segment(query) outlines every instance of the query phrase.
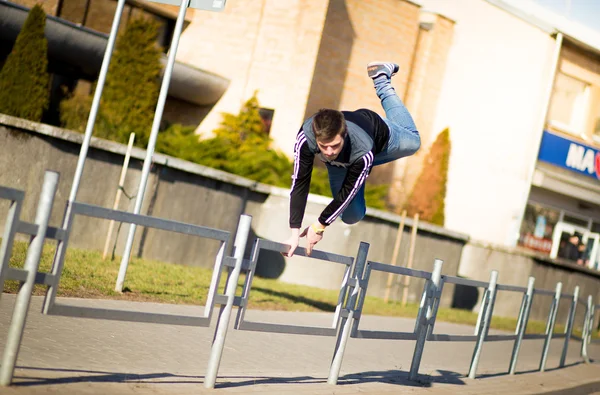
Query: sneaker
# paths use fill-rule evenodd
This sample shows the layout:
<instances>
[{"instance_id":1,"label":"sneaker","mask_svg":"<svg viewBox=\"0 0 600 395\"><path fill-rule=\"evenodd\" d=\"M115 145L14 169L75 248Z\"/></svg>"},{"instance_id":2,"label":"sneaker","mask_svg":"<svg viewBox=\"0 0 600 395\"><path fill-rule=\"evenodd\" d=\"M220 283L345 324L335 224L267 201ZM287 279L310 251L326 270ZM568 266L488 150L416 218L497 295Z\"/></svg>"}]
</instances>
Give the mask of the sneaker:
<instances>
[{"instance_id":1,"label":"sneaker","mask_svg":"<svg viewBox=\"0 0 600 395\"><path fill-rule=\"evenodd\" d=\"M367 65L368 76L373 79L381 75L386 75L388 79L395 75L399 70L399 65L391 62L372 62Z\"/></svg>"}]
</instances>

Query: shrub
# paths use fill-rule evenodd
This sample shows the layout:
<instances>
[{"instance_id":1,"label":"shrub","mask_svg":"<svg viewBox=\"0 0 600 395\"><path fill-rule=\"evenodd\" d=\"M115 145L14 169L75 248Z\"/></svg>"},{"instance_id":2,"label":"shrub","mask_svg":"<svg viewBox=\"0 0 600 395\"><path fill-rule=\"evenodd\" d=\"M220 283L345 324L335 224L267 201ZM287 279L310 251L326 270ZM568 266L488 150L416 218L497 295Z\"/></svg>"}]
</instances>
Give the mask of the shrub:
<instances>
[{"instance_id":1,"label":"shrub","mask_svg":"<svg viewBox=\"0 0 600 395\"><path fill-rule=\"evenodd\" d=\"M47 56L47 41L44 34L46 16L40 5L35 5L31 10L0 73L0 113L22 118L37 122L41 121L44 111L49 107L49 74L47 70L48 61Z\"/></svg>"},{"instance_id":2,"label":"shrub","mask_svg":"<svg viewBox=\"0 0 600 395\"><path fill-rule=\"evenodd\" d=\"M421 173L415 183L406 205L407 212L411 217L418 212L421 219L428 222L442 226L444 226L445 220L445 199L449 160L451 148L449 129L447 128L440 133L432 145L428 154L425 159Z\"/></svg>"},{"instance_id":3,"label":"shrub","mask_svg":"<svg viewBox=\"0 0 600 395\"><path fill-rule=\"evenodd\" d=\"M158 79L162 67L160 63L161 52L156 43L158 32L158 23L148 19L136 19L129 23L123 35L119 37L109 68L94 129L95 136L127 144L131 132L136 133L136 146L147 147L159 91ZM61 103L61 121L66 128L83 132L88 118L92 100L88 95L75 94Z\"/></svg>"}]
</instances>

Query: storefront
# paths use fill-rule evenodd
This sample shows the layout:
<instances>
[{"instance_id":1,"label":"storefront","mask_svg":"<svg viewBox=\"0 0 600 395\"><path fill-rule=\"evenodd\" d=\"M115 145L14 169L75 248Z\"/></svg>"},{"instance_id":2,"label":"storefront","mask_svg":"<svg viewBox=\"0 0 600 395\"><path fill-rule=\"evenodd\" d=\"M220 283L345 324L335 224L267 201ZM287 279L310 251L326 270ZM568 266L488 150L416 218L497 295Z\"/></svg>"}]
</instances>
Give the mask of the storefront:
<instances>
[{"instance_id":1,"label":"storefront","mask_svg":"<svg viewBox=\"0 0 600 395\"><path fill-rule=\"evenodd\" d=\"M563 258L596 270L600 268L600 150L576 140L568 138L554 132L544 131L539 152L531 189L520 232L519 245L548 255L553 258Z\"/></svg>"}]
</instances>

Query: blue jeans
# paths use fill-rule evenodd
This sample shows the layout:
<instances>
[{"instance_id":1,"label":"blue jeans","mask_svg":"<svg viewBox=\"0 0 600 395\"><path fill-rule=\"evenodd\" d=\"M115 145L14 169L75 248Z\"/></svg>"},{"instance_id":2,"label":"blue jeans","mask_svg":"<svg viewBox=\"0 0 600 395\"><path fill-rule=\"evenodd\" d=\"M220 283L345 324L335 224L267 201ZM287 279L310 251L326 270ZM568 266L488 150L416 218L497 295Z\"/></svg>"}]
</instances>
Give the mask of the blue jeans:
<instances>
[{"instance_id":1,"label":"blue jeans","mask_svg":"<svg viewBox=\"0 0 600 395\"><path fill-rule=\"evenodd\" d=\"M389 80L386 76L379 76L375 81L375 89L386 115L384 119L390 131L389 140L383 151L374 156L374 167L414 154L420 147L420 137L412 117L396 93ZM366 214L366 204L364 195L365 183L340 217L345 224L354 224L360 221ZM342 167L327 165L330 185L333 197L339 192L345 179L347 170Z\"/></svg>"}]
</instances>

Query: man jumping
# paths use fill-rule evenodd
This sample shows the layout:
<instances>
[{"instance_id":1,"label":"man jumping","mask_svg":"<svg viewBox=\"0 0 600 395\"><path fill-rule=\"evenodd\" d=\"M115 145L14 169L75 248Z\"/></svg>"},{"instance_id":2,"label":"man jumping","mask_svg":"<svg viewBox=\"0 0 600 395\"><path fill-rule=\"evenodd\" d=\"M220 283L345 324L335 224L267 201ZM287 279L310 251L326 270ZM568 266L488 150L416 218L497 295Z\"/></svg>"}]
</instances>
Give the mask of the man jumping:
<instances>
[{"instance_id":1,"label":"man jumping","mask_svg":"<svg viewBox=\"0 0 600 395\"><path fill-rule=\"evenodd\" d=\"M341 215L342 221L347 224L355 224L365 216L366 206L364 194L365 182L373 166L377 166L414 154L420 147L420 137L413 119L391 85L391 77L398 72L399 66L393 63L373 62L367 66L368 76L373 80L375 89L386 115L385 119L369 109L361 109L354 111L339 111L331 109L322 109L305 121L298 133L294 149L294 167L292 180L289 223L292 233L286 244L291 246L286 256L291 257L298 245L300 237L307 237L307 254L310 254L314 246L322 239L325 229ZM315 154L326 164L333 198L332 202L324 209L317 221L300 232L306 206Z\"/></svg>"}]
</instances>

